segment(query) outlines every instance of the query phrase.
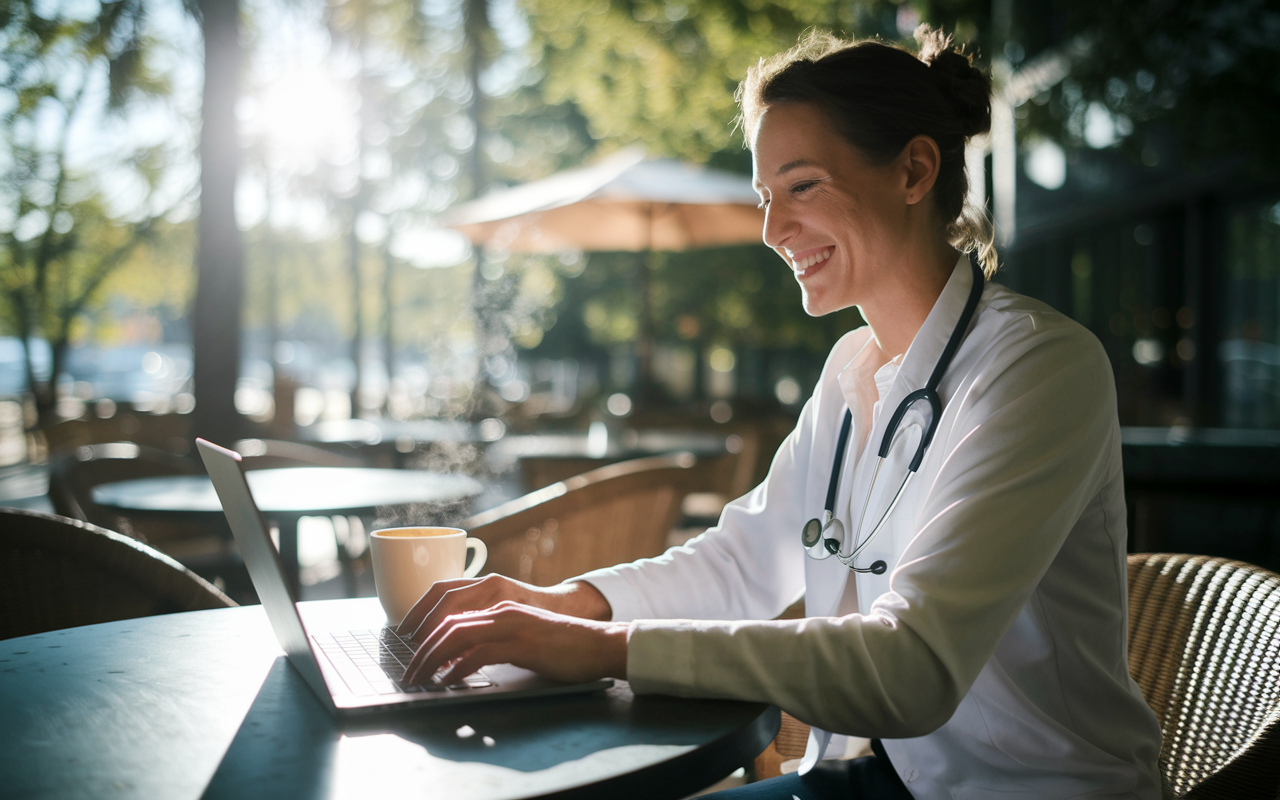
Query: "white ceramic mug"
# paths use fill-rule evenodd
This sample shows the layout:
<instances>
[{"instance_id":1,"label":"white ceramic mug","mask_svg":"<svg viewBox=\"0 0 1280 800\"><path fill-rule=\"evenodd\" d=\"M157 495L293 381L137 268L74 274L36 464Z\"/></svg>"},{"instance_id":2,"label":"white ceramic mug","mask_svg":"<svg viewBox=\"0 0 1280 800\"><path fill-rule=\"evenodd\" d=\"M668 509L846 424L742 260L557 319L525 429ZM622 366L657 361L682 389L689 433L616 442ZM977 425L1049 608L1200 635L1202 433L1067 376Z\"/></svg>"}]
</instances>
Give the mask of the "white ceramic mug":
<instances>
[{"instance_id":1,"label":"white ceramic mug","mask_svg":"<svg viewBox=\"0 0 1280 800\"><path fill-rule=\"evenodd\" d=\"M370 545L376 592L386 613L389 626L396 626L436 581L476 576L483 567L487 557L487 549L483 541L467 536L464 529L422 526L385 529L372 531ZM470 565L465 566L468 549L475 550Z\"/></svg>"}]
</instances>

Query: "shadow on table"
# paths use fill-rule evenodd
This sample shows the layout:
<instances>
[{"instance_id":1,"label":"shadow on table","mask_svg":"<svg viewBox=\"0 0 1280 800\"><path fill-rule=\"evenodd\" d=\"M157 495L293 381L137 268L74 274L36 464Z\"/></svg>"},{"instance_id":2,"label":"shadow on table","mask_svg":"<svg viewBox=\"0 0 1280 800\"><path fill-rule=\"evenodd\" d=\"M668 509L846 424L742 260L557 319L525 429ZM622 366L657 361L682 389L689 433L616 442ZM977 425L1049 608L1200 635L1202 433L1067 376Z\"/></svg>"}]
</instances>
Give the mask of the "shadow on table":
<instances>
[{"instance_id":1,"label":"shadow on table","mask_svg":"<svg viewBox=\"0 0 1280 800\"><path fill-rule=\"evenodd\" d=\"M282 655L273 666L203 796L207 798L258 796L305 798L348 795L341 789L355 771L363 775L387 766L387 790L427 781L442 788L471 788L484 797L495 793L496 784L510 784L511 773L545 773L578 761L612 749L609 760L622 768L616 774L639 770L622 793L610 786L610 796L682 796L712 783L745 763L742 740L730 744L730 732L750 726L749 738L760 740L758 750L766 746L777 728L777 711L761 715L761 707L751 704L633 696L624 682L605 692L582 695L495 701L378 715L369 719L343 720L331 717ZM667 765L678 774L644 775L659 749L671 756ZM680 750L702 744L697 754ZM560 785L572 789L574 780Z\"/></svg>"}]
</instances>

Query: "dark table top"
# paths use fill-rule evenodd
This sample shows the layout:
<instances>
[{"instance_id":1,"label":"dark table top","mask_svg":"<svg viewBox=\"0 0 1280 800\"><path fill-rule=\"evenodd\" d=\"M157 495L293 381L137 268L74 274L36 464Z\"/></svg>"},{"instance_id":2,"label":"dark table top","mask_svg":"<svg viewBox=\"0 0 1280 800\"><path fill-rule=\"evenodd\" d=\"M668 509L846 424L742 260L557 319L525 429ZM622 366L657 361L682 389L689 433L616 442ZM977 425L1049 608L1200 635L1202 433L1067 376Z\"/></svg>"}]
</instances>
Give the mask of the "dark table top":
<instances>
[{"instance_id":1,"label":"dark table top","mask_svg":"<svg viewBox=\"0 0 1280 800\"><path fill-rule=\"evenodd\" d=\"M0 794L28 798L349 798L388 797L507 798L541 797L679 798L705 787L744 763L766 746L778 729L777 709L757 704L634 696L625 682L593 695L493 702L409 712L351 722L331 718L284 657L259 606L133 619L0 641ZM358 626L381 624L381 608L373 598L300 604L305 618Z\"/></svg>"},{"instance_id":2,"label":"dark table top","mask_svg":"<svg viewBox=\"0 0 1280 800\"><path fill-rule=\"evenodd\" d=\"M300 513L353 511L392 505L451 502L479 495L483 488L479 482L467 476L411 470L323 467L289 468L253 470L246 473L250 488L259 507L264 513ZM94 503L128 510L178 512L221 512L221 506L210 479L200 475L177 475L107 483L93 488Z\"/></svg>"}]
</instances>

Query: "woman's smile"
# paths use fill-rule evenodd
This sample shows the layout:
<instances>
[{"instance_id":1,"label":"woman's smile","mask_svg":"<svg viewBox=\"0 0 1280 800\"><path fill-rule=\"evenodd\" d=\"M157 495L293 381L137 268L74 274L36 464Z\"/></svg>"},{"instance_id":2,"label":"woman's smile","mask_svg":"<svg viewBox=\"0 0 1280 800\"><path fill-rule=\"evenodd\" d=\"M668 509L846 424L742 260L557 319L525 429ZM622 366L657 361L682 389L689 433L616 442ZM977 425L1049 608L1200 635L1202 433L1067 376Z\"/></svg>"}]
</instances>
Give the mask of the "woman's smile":
<instances>
[{"instance_id":1,"label":"woman's smile","mask_svg":"<svg viewBox=\"0 0 1280 800\"><path fill-rule=\"evenodd\" d=\"M822 268L836 249L831 246L809 249L793 254L790 250L786 250L788 259L797 278L802 279L814 274Z\"/></svg>"}]
</instances>

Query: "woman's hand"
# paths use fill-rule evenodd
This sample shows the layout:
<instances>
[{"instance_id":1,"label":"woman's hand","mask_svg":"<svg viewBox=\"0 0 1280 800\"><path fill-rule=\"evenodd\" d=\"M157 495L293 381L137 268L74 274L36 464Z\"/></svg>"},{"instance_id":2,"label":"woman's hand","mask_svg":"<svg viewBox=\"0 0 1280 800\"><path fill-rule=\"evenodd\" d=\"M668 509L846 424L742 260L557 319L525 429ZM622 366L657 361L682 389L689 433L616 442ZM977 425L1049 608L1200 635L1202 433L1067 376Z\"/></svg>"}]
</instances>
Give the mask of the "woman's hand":
<instances>
[{"instance_id":1,"label":"woman's hand","mask_svg":"<svg viewBox=\"0 0 1280 800\"><path fill-rule=\"evenodd\" d=\"M409 684L432 680L441 683L451 683L489 664L510 663L533 671L550 678L571 683L585 682L604 677L626 678L627 624L586 620L507 600L490 608L448 615L432 629L407 667L403 680Z\"/></svg>"},{"instance_id":2,"label":"woman's hand","mask_svg":"<svg viewBox=\"0 0 1280 800\"><path fill-rule=\"evenodd\" d=\"M505 600L569 616L602 621L610 619L613 612L604 596L591 584L580 581L549 587L538 587L495 574L482 577L438 581L417 601L397 627L398 634L421 642L449 616L493 608Z\"/></svg>"},{"instance_id":3,"label":"woman's hand","mask_svg":"<svg viewBox=\"0 0 1280 800\"><path fill-rule=\"evenodd\" d=\"M405 682L414 683L431 678L448 665L448 671L438 676L442 682L457 680L483 666L498 663L512 663L552 678L572 682L582 682L608 676L625 677L627 624L607 622L612 610L603 595L587 582L574 582L551 587L538 587L497 575L476 579L461 579L437 582L412 608L396 629L402 635L422 643L406 671Z\"/></svg>"}]
</instances>

